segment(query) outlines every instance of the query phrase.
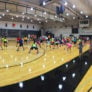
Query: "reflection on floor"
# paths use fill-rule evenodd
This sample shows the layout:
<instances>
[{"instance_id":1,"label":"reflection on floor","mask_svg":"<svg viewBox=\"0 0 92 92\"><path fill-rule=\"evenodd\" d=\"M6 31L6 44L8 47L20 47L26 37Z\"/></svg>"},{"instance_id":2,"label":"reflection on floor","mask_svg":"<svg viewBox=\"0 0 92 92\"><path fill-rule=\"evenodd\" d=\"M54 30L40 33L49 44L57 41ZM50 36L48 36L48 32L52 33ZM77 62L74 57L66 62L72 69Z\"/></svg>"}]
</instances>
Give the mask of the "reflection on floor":
<instances>
[{"instance_id":1,"label":"reflection on floor","mask_svg":"<svg viewBox=\"0 0 92 92\"><path fill-rule=\"evenodd\" d=\"M3 58L7 60L4 60L4 65L6 65L6 67L1 69L0 70L0 86L3 86L12 84L16 83L30 79L34 78L45 73L50 71L68 62L79 55L78 50L78 48L77 47L73 47L71 51L72 52L67 52L67 50L64 50L65 46L63 46L57 49L48 49L45 51L45 55L38 59L32 62L26 63L28 64L24 64L25 58L27 62L28 60L31 61L31 58L33 58L31 54L32 54L32 52L29 56L28 52L28 49L25 49L25 51L21 51L17 52L15 48L17 48L15 47L17 46L13 47L13 50L11 50L12 48L9 48L9 50L0 51L0 53L3 53L8 52L6 53L7 55L5 56L9 56L10 54L10 58L8 57ZM10 67L9 64L10 64L14 65L16 60L17 63L16 57L17 58L23 58L21 59L23 60L19 59L18 63L22 63L18 66ZM85 44L84 51L84 52L88 50L89 46L88 43L86 46ZM10 60L9 62L7 61L11 58L12 59L10 63ZM67 64L66 67L68 67ZM41 50L40 53L42 52ZM25 57L27 57L28 55L28 58ZM4 57L3 55L2 57ZM8 62L8 66L7 64ZM34 56L35 58L35 55ZM2 62L2 59L1 60Z\"/></svg>"},{"instance_id":2,"label":"reflection on floor","mask_svg":"<svg viewBox=\"0 0 92 92\"><path fill-rule=\"evenodd\" d=\"M52 71L42 75L33 79L28 80L23 82L17 83L17 84L5 87L1 87L0 90L0 92L76 92L73 90L75 90L79 83L82 79L83 77L86 73L92 63L91 60L92 60L92 56L91 56L87 53L84 54L82 59L78 58L78 57L63 65L58 68L56 68L56 69ZM79 92L81 92L80 90Z\"/></svg>"}]
</instances>

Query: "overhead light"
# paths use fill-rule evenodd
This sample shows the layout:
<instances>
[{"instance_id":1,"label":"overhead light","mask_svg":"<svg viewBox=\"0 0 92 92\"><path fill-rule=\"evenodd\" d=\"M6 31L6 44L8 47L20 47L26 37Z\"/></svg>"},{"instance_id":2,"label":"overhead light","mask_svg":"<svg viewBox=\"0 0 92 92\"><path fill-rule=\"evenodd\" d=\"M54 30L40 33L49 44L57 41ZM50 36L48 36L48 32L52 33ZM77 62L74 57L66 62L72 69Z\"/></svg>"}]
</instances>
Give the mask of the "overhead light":
<instances>
[{"instance_id":1,"label":"overhead light","mask_svg":"<svg viewBox=\"0 0 92 92\"><path fill-rule=\"evenodd\" d=\"M66 2L63 4L66 6L69 4Z\"/></svg>"},{"instance_id":2,"label":"overhead light","mask_svg":"<svg viewBox=\"0 0 92 92\"><path fill-rule=\"evenodd\" d=\"M41 24L40 20L39 23Z\"/></svg>"},{"instance_id":3,"label":"overhead light","mask_svg":"<svg viewBox=\"0 0 92 92\"><path fill-rule=\"evenodd\" d=\"M61 84L58 85L59 90L61 90L63 87L63 85Z\"/></svg>"},{"instance_id":4,"label":"overhead light","mask_svg":"<svg viewBox=\"0 0 92 92\"><path fill-rule=\"evenodd\" d=\"M42 13L46 15L47 13L46 12Z\"/></svg>"},{"instance_id":5,"label":"overhead light","mask_svg":"<svg viewBox=\"0 0 92 92\"><path fill-rule=\"evenodd\" d=\"M75 19L75 17L72 18Z\"/></svg>"},{"instance_id":6,"label":"overhead light","mask_svg":"<svg viewBox=\"0 0 92 92\"><path fill-rule=\"evenodd\" d=\"M66 16L69 16L69 13L66 13Z\"/></svg>"},{"instance_id":7,"label":"overhead light","mask_svg":"<svg viewBox=\"0 0 92 92\"><path fill-rule=\"evenodd\" d=\"M3 16L5 16L4 12L2 15Z\"/></svg>"},{"instance_id":8,"label":"overhead light","mask_svg":"<svg viewBox=\"0 0 92 92\"><path fill-rule=\"evenodd\" d=\"M56 18L57 18L56 14L55 17Z\"/></svg>"},{"instance_id":9,"label":"overhead light","mask_svg":"<svg viewBox=\"0 0 92 92\"><path fill-rule=\"evenodd\" d=\"M16 19L17 18L20 16L16 15Z\"/></svg>"},{"instance_id":10,"label":"overhead light","mask_svg":"<svg viewBox=\"0 0 92 92\"><path fill-rule=\"evenodd\" d=\"M76 8L75 4L74 6L73 4L73 8Z\"/></svg>"},{"instance_id":11,"label":"overhead light","mask_svg":"<svg viewBox=\"0 0 92 92\"><path fill-rule=\"evenodd\" d=\"M45 0L44 2L43 0L43 6L47 5L46 4Z\"/></svg>"},{"instance_id":12,"label":"overhead light","mask_svg":"<svg viewBox=\"0 0 92 92\"><path fill-rule=\"evenodd\" d=\"M86 18L88 18L88 15L86 15Z\"/></svg>"},{"instance_id":13,"label":"overhead light","mask_svg":"<svg viewBox=\"0 0 92 92\"><path fill-rule=\"evenodd\" d=\"M64 21L66 19L63 18L62 20Z\"/></svg>"},{"instance_id":14,"label":"overhead light","mask_svg":"<svg viewBox=\"0 0 92 92\"><path fill-rule=\"evenodd\" d=\"M83 14L83 11L80 11L80 14Z\"/></svg>"},{"instance_id":15,"label":"overhead light","mask_svg":"<svg viewBox=\"0 0 92 92\"><path fill-rule=\"evenodd\" d=\"M30 10L33 11L33 7L32 6Z\"/></svg>"},{"instance_id":16,"label":"overhead light","mask_svg":"<svg viewBox=\"0 0 92 92\"><path fill-rule=\"evenodd\" d=\"M9 12L9 10L6 10L6 12Z\"/></svg>"},{"instance_id":17,"label":"overhead light","mask_svg":"<svg viewBox=\"0 0 92 92\"><path fill-rule=\"evenodd\" d=\"M37 17L36 13L34 16Z\"/></svg>"}]
</instances>

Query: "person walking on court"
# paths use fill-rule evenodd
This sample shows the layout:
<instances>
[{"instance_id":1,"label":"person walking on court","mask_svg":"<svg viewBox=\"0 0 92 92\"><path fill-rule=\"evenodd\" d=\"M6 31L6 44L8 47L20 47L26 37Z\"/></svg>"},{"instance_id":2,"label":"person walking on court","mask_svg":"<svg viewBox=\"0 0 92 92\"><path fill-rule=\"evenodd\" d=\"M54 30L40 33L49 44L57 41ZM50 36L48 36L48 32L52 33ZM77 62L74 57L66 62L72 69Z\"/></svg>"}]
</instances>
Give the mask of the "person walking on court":
<instances>
[{"instance_id":1,"label":"person walking on court","mask_svg":"<svg viewBox=\"0 0 92 92\"><path fill-rule=\"evenodd\" d=\"M83 45L82 41L80 41L79 46L79 56L81 56L83 52Z\"/></svg>"}]
</instances>

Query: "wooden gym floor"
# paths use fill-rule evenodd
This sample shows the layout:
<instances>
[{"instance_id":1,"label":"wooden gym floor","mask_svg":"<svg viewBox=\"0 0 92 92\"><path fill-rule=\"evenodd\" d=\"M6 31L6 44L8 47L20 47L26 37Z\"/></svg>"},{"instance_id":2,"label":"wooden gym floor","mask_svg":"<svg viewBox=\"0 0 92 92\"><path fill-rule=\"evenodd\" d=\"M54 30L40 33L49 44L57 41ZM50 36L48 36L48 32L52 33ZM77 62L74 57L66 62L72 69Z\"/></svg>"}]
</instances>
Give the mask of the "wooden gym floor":
<instances>
[{"instance_id":1,"label":"wooden gym floor","mask_svg":"<svg viewBox=\"0 0 92 92\"><path fill-rule=\"evenodd\" d=\"M92 92L92 65L90 68L80 83L76 89L75 92Z\"/></svg>"},{"instance_id":2,"label":"wooden gym floor","mask_svg":"<svg viewBox=\"0 0 92 92\"><path fill-rule=\"evenodd\" d=\"M45 48L43 49L38 50L40 51L38 55L34 52L36 51L31 51L33 52L29 54L28 51L30 47L30 45L25 45L25 49L23 52L21 48L19 52L16 51L17 47L16 48L16 43L9 43L9 45L7 49L1 50L0 51L0 87L16 83L26 80L31 79L38 76L50 71L68 62L72 59L78 56L79 55L78 51L78 47L73 47L71 51L67 52L67 50L65 50L65 46L59 47L61 48L51 49L47 48L46 50ZM88 44L84 46L83 50L84 52L88 50L89 49L89 45ZM44 44L43 47L45 47Z\"/></svg>"}]
</instances>

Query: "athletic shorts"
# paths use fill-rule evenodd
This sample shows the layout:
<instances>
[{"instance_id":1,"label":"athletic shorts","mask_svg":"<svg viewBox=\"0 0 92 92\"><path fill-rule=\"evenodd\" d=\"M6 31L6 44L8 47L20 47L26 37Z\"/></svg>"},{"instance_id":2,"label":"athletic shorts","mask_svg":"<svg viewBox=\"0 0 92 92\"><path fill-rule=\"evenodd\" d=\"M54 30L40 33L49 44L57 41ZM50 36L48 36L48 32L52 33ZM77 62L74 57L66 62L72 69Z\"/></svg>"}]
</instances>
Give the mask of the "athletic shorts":
<instances>
[{"instance_id":1,"label":"athletic shorts","mask_svg":"<svg viewBox=\"0 0 92 92\"><path fill-rule=\"evenodd\" d=\"M20 47L24 45L23 44L19 44Z\"/></svg>"},{"instance_id":2,"label":"athletic shorts","mask_svg":"<svg viewBox=\"0 0 92 92\"><path fill-rule=\"evenodd\" d=\"M27 42L27 40L24 40L24 42Z\"/></svg>"},{"instance_id":3,"label":"athletic shorts","mask_svg":"<svg viewBox=\"0 0 92 92\"><path fill-rule=\"evenodd\" d=\"M4 41L4 43L7 43L7 41Z\"/></svg>"},{"instance_id":4,"label":"athletic shorts","mask_svg":"<svg viewBox=\"0 0 92 92\"><path fill-rule=\"evenodd\" d=\"M58 43L55 44L58 45Z\"/></svg>"},{"instance_id":5,"label":"athletic shorts","mask_svg":"<svg viewBox=\"0 0 92 92\"><path fill-rule=\"evenodd\" d=\"M77 42L74 42L75 45Z\"/></svg>"},{"instance_id":6,"label":"athletic shorts","mask_svg":"<svg viewBox=\"0 0 92 92\"><path fill-rule=\"evenodd\" d=\"M37 50L39 48L37 47L32 47L29 49L33 49L32 50L34 49Z\"/></svg>"},{"instance_id":7,"label":"athletic shorts","mask_svg":"<svg viewBox=\"0 0 92 92\"><path fill-rule=\"evenodd\" d=\"M51 45L54 45L54 42L51 42Z\"/></svg>"}]
</instances>

